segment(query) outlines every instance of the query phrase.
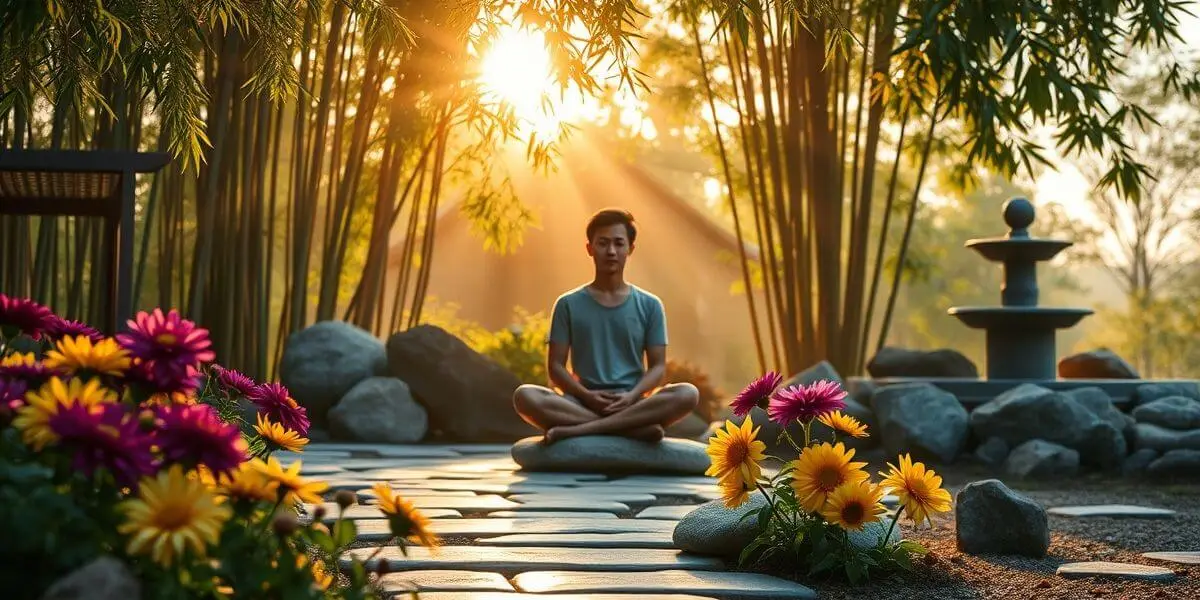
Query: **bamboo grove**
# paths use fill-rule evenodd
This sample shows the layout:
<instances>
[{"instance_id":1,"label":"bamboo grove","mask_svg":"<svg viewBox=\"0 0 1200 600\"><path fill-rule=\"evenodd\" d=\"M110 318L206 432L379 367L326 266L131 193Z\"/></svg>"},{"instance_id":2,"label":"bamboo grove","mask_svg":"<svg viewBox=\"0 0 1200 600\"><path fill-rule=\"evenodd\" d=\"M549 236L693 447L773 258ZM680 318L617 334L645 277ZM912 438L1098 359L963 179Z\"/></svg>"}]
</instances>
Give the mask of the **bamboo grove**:
<instances>
[{"instance_id":1,"label":"bamboo grove","mask_svg":"<svg viewBox=\"0 0 1200 600\"><path fill-rule=\"evenodd\" d=\"M1062 154L1093 153L1106 162L1101 186L1135 202L1147 170L1132 157L1124 129L1147 118L1144 109L1111 94L1110 80L1120 74L1116 64L1127 54L1162 49L1178 38L1179 4L1130 2L1056 3L961 1L833 0L720 0L671 4L672 19L688 32L674 40L676 61L685 56L700 64L682 76L693 103L684 114L708 113L710 143L728 194L728 209L743 248L740 258L746 287L761 286L762 295L746 294L760 366L793 373L825 358L843 373L858 373L868 356L885 343L904 269L905 256L933 156L941 156L947 178L963 184L985 167L1006 176L1042 168L1046 149L1034 134L1053 119L1050 141ZM1195 72L1173 64L1163 85L1192 95L1196 90ZM759 249L752 258L745 247Z\"/></svg>"},{"instance_id":2,"label":"bamboo grove","mask_svg":"<svg viewBox=\"0 0 1200 600\"><path fill-rule=\"evenodd\" d=\"M508 22L542 29L561 81L587 91L599 85L587 68L603 60L617 64L617 73L634 81L628 66L631 21L638 13L632 2L475 0L393 3L382 0L189 0L174 2L54 0L6 5L4 10L0 62L0 148L131 149L169 151L177 158L165 171L140 183L134 281L136 306L174 306L210 330L216 351L229 364L261 379L272 371L287 335L317 320L346 319L380 336L418 323L427 293L436 220L450 190L465 190L464 207L488 241L502 249L514 245L530 217L487 161L495 147L516 135L511 107L486 101L474 78L478 52ZM93 320L98 316L99 226L88 219L2 218L0 291L34 297L65 315ZM543 167L553 158L555 139L527 141L531 163ZM388 240L403 239L398 260Z\"/></svg>"}]
</instances>

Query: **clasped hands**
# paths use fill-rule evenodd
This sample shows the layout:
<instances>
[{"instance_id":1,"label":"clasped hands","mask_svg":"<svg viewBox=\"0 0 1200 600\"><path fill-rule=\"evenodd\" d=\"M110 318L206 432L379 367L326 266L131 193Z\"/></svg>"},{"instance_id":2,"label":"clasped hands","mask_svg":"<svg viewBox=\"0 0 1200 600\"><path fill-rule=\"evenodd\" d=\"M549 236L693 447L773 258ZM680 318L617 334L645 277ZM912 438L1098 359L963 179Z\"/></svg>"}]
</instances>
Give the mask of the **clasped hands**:
<instances>
[{"instance_id":1,"label":"clasped hands","mask_svg":"<svg viewBox=\"0 0 1200 600\"><path fill-rule=\"evenodd\" d=\"M620 393L605 391L589 391L588 397L586 403L588 408L602 415L608 415L617 413L631 406L637 401L640 396L628 392Z\"/></svg>"}]
</instances>

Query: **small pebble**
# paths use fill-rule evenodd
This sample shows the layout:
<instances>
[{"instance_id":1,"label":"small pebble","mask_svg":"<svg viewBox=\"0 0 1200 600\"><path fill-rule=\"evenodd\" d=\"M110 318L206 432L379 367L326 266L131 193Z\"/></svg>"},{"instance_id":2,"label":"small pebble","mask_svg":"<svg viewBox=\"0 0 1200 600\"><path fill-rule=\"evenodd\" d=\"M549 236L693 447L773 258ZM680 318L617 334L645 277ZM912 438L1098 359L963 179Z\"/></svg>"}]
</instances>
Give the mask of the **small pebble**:
<instances>
[{"instance_id":1,"label":"small pebble","mask_svg":"<svg viewBox=\"0 0 1200 600\"><path fill-rule=\"evenodd\" d=\"M1052 587L1052 583L1045 579L1041 579L1036 586L1037 588L1046 589Z\"/></svg>"}]
</instances>

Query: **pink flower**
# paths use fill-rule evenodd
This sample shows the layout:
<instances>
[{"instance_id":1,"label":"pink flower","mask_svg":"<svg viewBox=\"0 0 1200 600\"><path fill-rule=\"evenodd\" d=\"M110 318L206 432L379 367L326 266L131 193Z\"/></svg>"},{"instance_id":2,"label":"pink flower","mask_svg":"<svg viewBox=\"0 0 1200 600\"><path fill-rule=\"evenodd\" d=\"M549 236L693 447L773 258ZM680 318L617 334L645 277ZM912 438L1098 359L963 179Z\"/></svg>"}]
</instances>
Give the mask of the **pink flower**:
<instances>
[{"instance_id":1,"label":"pink flower","mask_svg":"<svg viewBox=\"0 0 1200 600\"><path fill-rule=\"evenodd\" d=\"M305 408L298 405L296 401L290 397L288 389L283 385L276 383L266 383L256 387L247 397L259 407L259 413L264 414L272 421L280 423L286 428L296 431L302 436L306 435L310 426L310 422Z\"/></svg>"},{"instance_id":2,"label":"pink flower","mask_svg":"<svg viewBox=\"0 0 1200 600\"><path fill-rule=\"evenodd\" d=\"M236 370L225 368L215 364L212 367L212 371L216 374L218 383L227 390L235 391L242 396L249 397L253 392L257 385L251 378Z\"/></svg>"},{"instance_id":3,"label":"pink flower","mask_svg":"<svg viewBox=\"0 0 1200 600\"><path fill-rule=\"evenodd\" d=\"M86 336L94 343L98 343L104 339L104 335L94 328L86 324L79 321L69 320L57 316L53 316L45 331L46 335L54 340L59 340L65 338L74 338L81 335Z\"/></svg>"},{"instance_id":4,"label":"pink flower","mask_svg":"<svg viewBox=\"0 0 1200 600\"><path fill-rule=\"evenodd\" d=\"M161 407L157 412L159 424L155 434L155 440L161 451L164 459L169 463L180 463L187 467L203 465L215 474L232 472L247 459L247 446L237 426L223 422L211 406L203 404L189 405L173 405Z\"/></svg>"},{"instance_id":5,"label":"pink flower","mask_svg":"<svg viewBox=\"0 0 1200 600\"><path fill-rule=\"evenodd\" d=\"M145 383L156 392L185 392L194 389L197 384L198 366L214 359L215 355L209 348L211 344L207 330L196 326L192 321L184 319L174 309L165 315L157 307L153 313L139 312L135 319L128 321L129 331L117 335L116 339L130 354L135 361L128 377Z\"/></svg>"},{"instance_id":6,"label":"pink flower","mask_svg":"<svg viewBox=\"0 0 1200 600\"><path fill-rule=\"evenodd\" d=\"M49 309L29 299L23 298L16 298L0 293L0 332L9 337L13 336L17 333L23 333L35 340L40 340L42 335L50 325L54 315Z\"/></svg>"},{"instance_id":7,"label":"pink flower","mask_svg":"<svg viewBox=\"0 0 1200 600\"><path fill-rule=\"evenodd\" d=\"M747 385L734 399L730 404L734 414L738 416L744 416L756 406L765 409L772 394L783 381L783 377L774 371L770 371Z\"/></svg>"},{"instance_id":8,"label":"pink flower","mask_svg":"<svg viewBox=\"0 0 1200 600\"><path fill-rule=\"evenodd\" d=\"M69 407L62 408L50 418L48 425L59 438L59 444L73 451L72 468L89 476L102 468L108 470L120 486L134 487L142 476L152 474L157 470L151 451L151 437L139 429L138 420L120 404L110 404L89 407L81 404L75 404Z\"/></svg>"},{"instance_id":9,"label":"pink flower","mask_svg":"<svg viewBox=\"0 0 1200 600\"><path fill-rule=\"evenodd\" d=\"M776 392L770 401L767 411L770 420L785 426L795 421L806 423L818 417L844 408L846 393L836 381L820 380L808 385L790 386Z\"/></svg>"}]
</instances>

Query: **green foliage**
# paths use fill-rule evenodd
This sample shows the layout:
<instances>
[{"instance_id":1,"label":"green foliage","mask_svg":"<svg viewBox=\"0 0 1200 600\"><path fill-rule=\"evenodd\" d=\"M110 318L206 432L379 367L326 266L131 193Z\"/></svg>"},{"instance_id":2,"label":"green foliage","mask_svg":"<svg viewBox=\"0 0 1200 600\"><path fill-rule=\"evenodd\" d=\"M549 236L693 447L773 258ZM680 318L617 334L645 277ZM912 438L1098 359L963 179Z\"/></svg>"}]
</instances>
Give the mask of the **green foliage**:
<instances>
[{"instance_id":1,"label":"green foliage","mask_svg":"<svg viewBox=\"0 0 1200 600\"><path fill-rule=\"evenodd\" d=\"M437 326L460 339L472 349L490 358L513 373L523 383L547 385L548 377L546 370L546 342L549 332L549 317L542 312L532 313L521 307L515 307L511 326L491 331L476 322L457 316L458 306L452 303L442 304L431 302L432 306L422 313L422 323Z\"/></svg>"}]
</instances>

